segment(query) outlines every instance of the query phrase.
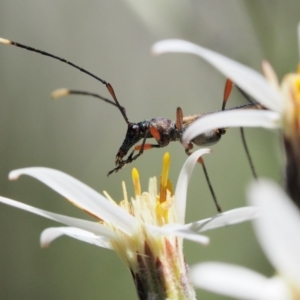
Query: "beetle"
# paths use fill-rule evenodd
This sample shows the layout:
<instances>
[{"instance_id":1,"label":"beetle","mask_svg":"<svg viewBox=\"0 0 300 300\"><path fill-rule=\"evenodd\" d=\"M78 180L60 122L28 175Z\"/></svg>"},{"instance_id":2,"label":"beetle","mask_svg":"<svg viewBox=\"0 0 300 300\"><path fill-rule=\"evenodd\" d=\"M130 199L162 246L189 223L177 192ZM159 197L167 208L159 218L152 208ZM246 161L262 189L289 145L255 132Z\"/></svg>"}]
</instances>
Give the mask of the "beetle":
<instances>
[{"instance_id":1,"label":"beetle","mask_svg":"<svg viewBox=\"0 0 300 300\"><path fill-rule=\"evenodd\" d=\"M127 125L127 131L123 142L116 155L115 162L116 167L107 173L108 176L113 173L118 171L128 164L132 162L142 155L144 151L149 149L166 147L170 142L177 141L181 142L182 135L186 128L198 119L210 113L199 114L184 116L181 107L177 108L175 121L161 117L156 117L151 119L138 122L132 122L128 119L125 108L120 105L113 88L111 84L90 72L67 60L44 51L27 46L20 43L5 39L0 38L0 43L8 45L12 45L47 56L67 64L90 76L104 84L112 97L113 101L97 94L83 91L65 89L55 91L51 97L56 98L70 94L86 95L95 97L117 107L120 111ZM199 135L189 142L188 146L185 150L186 154L190 155L194 144L198 146L209 146L217 143L226 132L226 128L216 128ZM251 102L248 104L232 108L230 109L264 109L259 103L253 102L249 98L241 89L241 93ZM199 158L199 161L202 165L206 179L218 210L221 213L221 209L218 204L207 173L203 160ZM225 86L222 109L225 110L225 106L232 88L232 82L228 79ZM242 132L243 143L251 166L252 166L251 158ZM157 143L145 143L148 138L154 138ZM129 155L125 158L130 149L132 149ZM136 145L139 141L143 141L140 145Z\"/></svg>"},{"instance_id":2,"label":"beetle","mask_svg":"<svg viewBox=\"0 0 300 300\"><path fill-rule=\"evenodd\" d=\"M82 95L95 97L115 106L120 110L127 125L127 131L123 142L117 153L115 162L116 167L108 172L108 176L113 173L121 169L123 166L132 162L142 155L144 150L166 147L171 141L180 141L184 130L194 122L205 115L225 110L226 104L232 89L233 83L228 79L225 85L223 100L222 109L218 111L208 113L183 116L182 108L178 107L176 111L176 120L174 121L167 118L157 117L151 119L138 122L137 123L129 121L124 107L120 105L116 97L113 89L111 85L106 85L115 102L108 99L97 94L84 91L65 89L60 89L53 92L52 97L54 99L68 95ZM207 131L191 140L185 150L186 154L190 155L194 144L198 146L209 146L217 143L226 132L226 128L218 128ZM222 210L218 202L209 178L203 159L199 157L198 161L202 166L209 189L218 212L221 214ZM243 95L250 103L245 105L234 107L226 110L244 109L265 109L262 105L254 101L246 94L242 90L238 88ZM241 126L241 135L243 144L252 173L254 178L258 178L246 142L243 129ZM145 141L150 138L154 138L158 144L150 144ZM124 160L124 158L132 147L134 148ZM140 145L135 144L142 140Z\"/></svg>"},{"instance_id":3,"label":"beetle","mask_svg":"<svg viewBox=\"0 0 300 300\"><path fill-rule=\"evenodd\" d=\"M114 102L97 94L84 91L65 89L56 90L52 94L52 98L57 98L68 95L83 95L95 97L115 106L119 109L127 125L127 131L123 142L116 155L115 161L116 167L108 172L108 176L113 173L118 171L125 165L130 163L137 159L144 151L149 149L166 147L170 142L177 141L181 142L183 132L194 122L198 119L206 115L225 110L225 106L232 89L233 83L228 79L225 85L222 110L207 113L184 116L181 108L179 106L176 111L176 120L174 121L170 119L161 117L156 117L151 119L138 122L132 122L128 119L125 108L120 105L110 84L106 85L114 100ZM189 142L188 146L185 150L186 154L190 156L194 144L201 147L205 146L210 146L218 142L226 132L226 128L216 128L199 135ZM264 109L264 107L260 104L251 100L242 90L240 90L250 103L228 109L226 110L247 109ZM156 140L156 144L145 143L148 138L153 138ZM124 158L132 147L133 149L128 156ZM139 141L143 141L140 145L136 145ZM247 147L244 140L243 138L244 147ZM199 162L203 163L201 160Z\"/></svg>"}]
</instances>

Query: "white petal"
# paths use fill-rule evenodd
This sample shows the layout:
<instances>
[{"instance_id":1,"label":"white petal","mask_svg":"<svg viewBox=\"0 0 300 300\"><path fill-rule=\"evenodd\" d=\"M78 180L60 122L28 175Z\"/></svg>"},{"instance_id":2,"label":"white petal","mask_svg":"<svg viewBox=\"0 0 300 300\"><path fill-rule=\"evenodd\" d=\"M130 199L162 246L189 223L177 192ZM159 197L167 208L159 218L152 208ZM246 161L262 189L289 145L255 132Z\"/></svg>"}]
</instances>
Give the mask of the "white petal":
<instances>
[{"instance_id":1,"label":"white petal","mask_svg":"<svg viewBox=\"0 0 300 300\"><path fill-rule=\"evenodd\" d=\"M51 227L53 228L48 228L44 230L41 234L40 239L40 243L42 247L48 247L52 241L63 235L66 235L84 242L92 244L101 247L109 249L111 249L111 245L108 239L94 234L85 230L80 229L72 227Z\"/></svg>"},{"instance_id":2,"label":"white petal","mask_svg":"<svg viewBox=\"0 0 300 300\"><path fill-rule=\"evenodd\" d=\"M172 235L180 237L203 245L208 245L209 242L209 238L205 236L199 234L186 228L185 227L184 225L176 224L169 224L161 227L153 226L147 226L148 230L153 234L160 235Z\"/></svg>"},{"instance_id":3,"label":"white petal","mask_svg":"<svg viewBox=\"0 0 300 300\"><path fill-rule=\"evenodd\" d=\"M259 216L259 211L257 207L243 207L224 212L213 217L199 221L190 223L185 225L186 228L196 232L201 232L232 225L244 222L255 219Z\"/></svg>"},{"instance_id":4,"label":"white petal","mask_svg":"<svg viewBox=\"0 0 300 300\"><path fill-rule=\"evenodd\" d=\"M194 138L200 134L212 129L218 128L237 127L253 127L276 128L280 128L280 115L275 112L264 110L248 110L241 109L237 110L224 111L215 113L203 116L197 120L188 127L183 134L183 145L186 147L189 142Z\"/></svg>"},{"instance_id":5,"label":"white petal","mask_svg":"<svg viewBox=\"0 0 300 300\"><path fill-rule=\"evenodd\" d=\"M227 77L231 79L236 84L248 94L267 107L272 110L279 112L283 111L283 101L280 95L273 87L269 85L265 78L261 74L250 68L215 52L192 43L182 40L165 40L154 44L152 51L156 54L160 54L170 52L180 52L198 55L212 65Z\"/></svg>"},{"instance_id":6,"label":"white petal","mask_svg":"<svg viewBox=\"0 0 300 300\"><path fill-rule=\"evenodd\" d=\"M114 238L116 237L113 231L105 226L98 223L80 219L70 217L50 212L33 207L17 201L2 197L0 197L0 202L20 209L30 212L43 217L49 219L62 223L66 225L79 228L93 233L99 235L101 235L107 238Z\"/></svg>"},{"instance_id":7,"label":"white petal","mask_svg":"<svg viewBox=\"0 0 300 300\"><path fill-rule=\"evenodd\" d=\"M267 256L277 271L286 279L296 286L300 287L300 259L299 255L300 251L300 215L299 210L292 202L280 187L270 181L265 180L261 180L251 185L248 193L249 201L252 205L257 205L262 213L261 217L254 221L254 228L259 241Z\"/></svg>"},{"instance_id":8,"label":"white petal","mask_svg":"<svg viewBox=\"0 0 300 300\"><path fill-rule=\"evenodd\" d=\"M212 151L209 149L201 149L196 151L188 157L183 166L181 170L177 181L175 193L175 201L174 206L177 213L178 219L179 224L184 224L185 220L186 201L187 191L188 184L194 167L197 162L198 158L204 154L210 153Z\"/></svg>"},{"instance_id":9,"label":"white petal","mask_svg":"<svg viewBox=\"0 0 300 300\"><path fill-rule=\"evenodd\" d=\"M134 232L135 222L135 218L123 210L118 206L113 204L100 194L94 190L78 180L60 171L48 168L38 167L31 168L27 168L15 170L9 173L9 179L16 179L21 175L28 175L34 177L65 197L75 205L86 211L92 215L107 222L112 223L118 228L128 234L132 234Z\"/></svg>"},{"instance_id":10,"label":"white petal","mask_svg":"<svg viewBox=\"0 0 300 300\"><path fill-rule=\"evenodd\" d=\"M289 299L289 292L282 281L278 280L269 279L258 273L243 267L231 265L223 263L203 263L193 266L191 269L191 280L196 287L211 291L220 294L235 298L236 299L243 299L264 300L268 299L277 300Z\"/></svg>"}]
</instances>

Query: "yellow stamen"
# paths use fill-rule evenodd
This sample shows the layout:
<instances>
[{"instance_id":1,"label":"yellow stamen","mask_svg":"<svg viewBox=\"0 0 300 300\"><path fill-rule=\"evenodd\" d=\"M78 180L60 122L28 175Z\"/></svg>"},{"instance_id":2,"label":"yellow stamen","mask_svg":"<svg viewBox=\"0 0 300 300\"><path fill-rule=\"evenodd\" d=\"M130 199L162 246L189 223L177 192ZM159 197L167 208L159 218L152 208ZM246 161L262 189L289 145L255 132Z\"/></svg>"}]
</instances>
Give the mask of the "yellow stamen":
<instances>
[{"instance_id":1,"label":"yellow stamen","mask_svg":"<svg viewBox=\"0 0 300 300\"><path fill-rule=\"evenodd\" d=\"M168 186L168 177L170 162L170 154L167 152L166 152L163 158L163 163L162 174L160 178L160 201L161 203L166 201L167 190Z\"/></svg>"},{"instance_id":2,"label":"yellow stamen","mask_svg":"<svg viewBox=\"0 0 300 300\"><path fill-rule=\"evenodd\" d=\"M122 187L124 200L122 201L124 205L125 211L126 209L129 213L130 207L128 199L126 186L124 181L122 181Z\"/></svg>"},{"instance_id":3,"label":"yellow stamen","mask_svg":"<svg viewBox=\"0 0 300 300\"><path fill-rule=\"evenodd\" d=\"M108 193L108 192L104 190L103 193L106 198L112 203L116 205L117 205L115 201L113 199Z\"/></svg>"},{"instance_id":4,"label":"yellow stamen","mask_svg":"<svg viewBox=\"0 0 300 300\"><path fill-rule=\"evenodd\" d=\"M295 97L295 101L297 101L298 105L299 108L300 98L300 79L299 75L296 81L295 79L295 85L294 89ZM299 118L299 113L298 116Z\"/></svg>"},{"instance_id":5,"label":"yellow stamen","mask_svg":"<svg viewBox=\"0 0 300 300\"><path fill-rule=\"evenodd\" d=\"M136 168L133 168L132 172L132 176L133 182L135 193L136 196L140 196L141 194L141 189L139 177L139 174Z\"/></svg>"},{"instance_id":6,"label":"yellow stamen","mask_svg":"<svg viewBox=\"0 0 300 300\"><path fill-rule=\"evenodd\" d=\"M168 179L167 186L167 190L169 190L172 197L174 195L172 182Z\"/></svg>"}]
</instances>

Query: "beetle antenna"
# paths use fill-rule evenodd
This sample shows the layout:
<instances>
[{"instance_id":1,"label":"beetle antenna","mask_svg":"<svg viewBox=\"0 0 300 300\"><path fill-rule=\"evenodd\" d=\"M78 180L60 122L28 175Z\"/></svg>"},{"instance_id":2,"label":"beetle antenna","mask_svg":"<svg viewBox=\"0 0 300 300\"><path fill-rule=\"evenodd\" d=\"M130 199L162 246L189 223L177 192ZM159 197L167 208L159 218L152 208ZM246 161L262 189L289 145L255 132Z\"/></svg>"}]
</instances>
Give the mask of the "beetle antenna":
<instances>
[{"instance_id":1,"label":"beetle antenna","mask_svg":"<svg viewBox=\"0 0 300 300\"><path fill-rule=\"evenodd\" d=\"M246 140L244 129L243 127L240 127L240 130L242 142L250 167L254 179L257 179L257 175L253 162L248 146ZM227 79L225 84L224 93L223 99L222 110L225 110L225 107L232 90L233 84L233 82L229 79ZM237 86L237 88L242 95L246 98L246 100L252 104L258 104L252 100L249 95L245 93L242 89Z\"/></svg>"},{"instance_id":2,"label":"beetle antenna","mask_svg":"<svg viewBox=\"0 0 300 300\"><path fill-rule=\"evenodd\" d=\"M130 123L126 114L126 112L124 108L120 105L116 97L113 87L112 88L111 84L107 83L105 84L107 88L114 100L116 104L116 105L119 109L124 119L127 124L131 124Z\"/></svg>"},{"instance_id":3,"label":"beetle antenna","mask_svg":"<svg viewBox=\"0 0 300 300\"><path fill-rule=\"evenodd\" d=\"M245 99L251 104L255 105L258 103L252 99L251 98L246 92L239 87L237 86L238 91L242 94Z\"/></svg>"},{"instance_id":4,"label":"beetle antenna","mask_svg":"<svg viewBox=\"0 0 300 300\"><path fill-rule=\"evenodd\" d=\"M44 51L28 46L24 45L20 43L5 39L0 37L0 43L6 44L7 45L11 45L28 50L29 51L35 52L45 56L47 56L60 61L67 64L80 71L92 77L106 86L106 87L113 98L117 107L118 107L121 113L127 124L129 124L129 121L126 114L125 110L119 103L117 99L114 91L111 85L111 84L90 72L83 68L63 58L54 55Z\"/></svg>"},{"instance_id":5,"label":"beetle antenna","mask_svg":"<svg viewBox=\"0 0 300 300\"><path fill-rule=\"evenodd\" d=\"M115 102L98 94L85 91L75 90L67 89L65 88L61 88L63 89L58 89L52 92L51 94L51 98L54 99L58 99L58 98L70 95L77 95L90 96L104 101L114 106L117 106Z\"/></svg>"},{"instance_id":6,"label":"beetle antenna","mask_svg":"<svg viewBox=\"0 0 300 300\"><path fill-rule=\"evenodd\" d=\"M247 144L245 135L244 128L242 127L240 127L241 139L242 139L243 147L244 147L247 158L248 161L251 169L252 174L255 180L256 178L257 180L257 173L255 169L251 155ZM258 103L257 102L251 99L251 97L243 90L239 87L237 85L237 88L239 91L244 97L248 102L254 105Z\"/></svg>"}]
</instances>

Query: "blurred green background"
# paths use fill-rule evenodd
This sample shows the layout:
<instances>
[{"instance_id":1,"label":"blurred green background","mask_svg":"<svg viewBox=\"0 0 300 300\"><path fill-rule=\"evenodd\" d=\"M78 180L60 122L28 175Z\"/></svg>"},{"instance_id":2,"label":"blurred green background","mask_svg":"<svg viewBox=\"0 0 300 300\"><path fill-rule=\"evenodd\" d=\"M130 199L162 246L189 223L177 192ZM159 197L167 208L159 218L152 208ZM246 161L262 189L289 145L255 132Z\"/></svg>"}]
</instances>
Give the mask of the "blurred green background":
<instances>
[{"instance_id":1,"label":"blurred green background","mask_svg":"<svg viewBox=\"0 0 300 300\"><path fill-rule=\"evenodd\" d=\"M296 25L299 20L300 4L298 0L248 1L229 0L181 1L112 1L98 0L74 1L0 0L0 36L32 46L65 58L91 71L112 84L120 102L125 107L130 120L139 121L159 116L174 119L176 107L180 105L186 115L220 109L225 78L197 57L180 54L153 57L150 52L151 44L165 38L183 38L212 49L259 70L261 60L265 58L269 60L281 78L284 74L295 70L298 59ZM106 189L116 201L122 199L121 181L125 180L132 196L131 171L133 165L140 170L144 191L147 187L149 177L160 174L162 155L168 150L171 154L171 179L175 186L181 166L186 158L182 146L175 142L167 148L147 152L133 164L107 178L106 173L114 167L114 159L126 132L126 125L117 109L94 99L76 96L54 101L50 100L50 93L57 88L66 87L93 91L108 97L108 93L102 84L62 63L15 47L0 45L0 155L0 195L18 200L37 207L77 217L91 219L44 185L28 177L22 177L16 182L9 182L7 178L9 170L31 166L45 166L61 170L81 180L100 192ZM105 250L64 237L53 243L49 249L42 250L39 245L39 234L44 229L58 224L13 208L0 205L0 299L135 299L136 295L130 274L114 252ZM252 178L243 150L238 130L232 128L213 149L213 154L204 157L215 190L224 211L245 205L245 189ZM250 223L209 232L212 244L205 248L189 242L185 243L186 260L190 265L197 262L214 260L244 265L269 276L274 273L257 243ZM281 181L281 147L278 141L278 134L260 129L246 129L248 142L259 175ZM198 220L216 214L201 168L197 166L193 174L188 193L187 221ZM227 107L239 106L246 101L235 91ZM202 291L196 291L199 299L227 299Z\"/></svg>"}]
</instances>

